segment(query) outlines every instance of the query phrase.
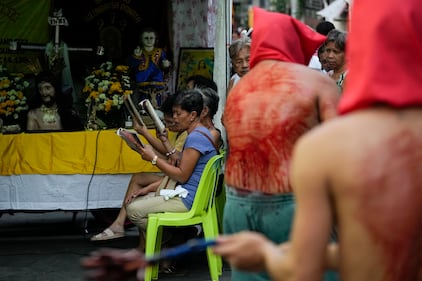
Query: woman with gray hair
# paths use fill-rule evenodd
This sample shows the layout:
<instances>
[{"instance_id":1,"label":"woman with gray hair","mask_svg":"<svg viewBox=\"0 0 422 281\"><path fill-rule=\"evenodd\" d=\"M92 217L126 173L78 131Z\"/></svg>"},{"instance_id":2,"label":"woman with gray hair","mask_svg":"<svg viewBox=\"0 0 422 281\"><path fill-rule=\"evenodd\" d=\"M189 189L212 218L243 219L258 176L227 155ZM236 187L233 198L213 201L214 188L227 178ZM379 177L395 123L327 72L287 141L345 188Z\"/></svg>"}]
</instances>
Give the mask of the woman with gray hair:
<instances>
[{"instance_id":1,"label":"woman with gray hair","mask_svg":"<svg viewBox=\"0 0 422 281\"><path fill-rule=\"evenodd\" d=\"M229 54L234 74L230 79L228 86L227 92L228 94L233 87L240 79L242 77L249 71L249 61L250 55L251 39L247 36L242 36L241 38L236 40L230 45L229 50Z\"/></svg>"},{"instance_id":2,"label":"woman with gray hair","mask_svg":"<svg viewBox=\"0 0 422 281\"><path fill-rule=\"evenodd\" d=\"M339 88L340 92L342 92L344 85L347 72L346 63L346 58L345 54L347 34L344 32L334 29L327 34L327 38L324 44L325 50L325 57L327 62L328 68L332 70L329 74L336 82L336 83Z\"/></svg>"}]
</instances>

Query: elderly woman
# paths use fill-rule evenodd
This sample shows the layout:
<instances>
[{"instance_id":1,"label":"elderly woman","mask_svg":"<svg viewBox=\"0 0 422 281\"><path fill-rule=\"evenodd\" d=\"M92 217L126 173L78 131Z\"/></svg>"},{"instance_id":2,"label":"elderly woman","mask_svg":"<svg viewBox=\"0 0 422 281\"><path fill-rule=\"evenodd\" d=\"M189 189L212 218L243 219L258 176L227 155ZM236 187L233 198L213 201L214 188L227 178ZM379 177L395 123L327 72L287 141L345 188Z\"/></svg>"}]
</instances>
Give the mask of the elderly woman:
<instances>
[{"instance_id":1,"label":"elderly woman","mask_svg":"<svg viewBox=\"0 0 422 281\"><path fill-rule=\"evenodd\" d=\"M230 79L228 86L227 92L228 94L233 87L245 74L249 72L249 61L250 55L251 39L246 36L236 40L230 45L229 50L229 54L234 73L234 74Z\"/></svg>"},{"instance_id":2,"label":"elderly woman","mask_svg":"<svg viewBox=\"0 0 422 281\"><path fill-rule=\"evenodd\" d=\"M333 29L327 34L327 38L324 44L325 51L325 56L328 68L332 70L329 74L336 82L336 83L339 88L340 92L342 92L345 79L347 73L345 53L346 43L346 33L338 30Z\"/></svg>"}]
</instances>

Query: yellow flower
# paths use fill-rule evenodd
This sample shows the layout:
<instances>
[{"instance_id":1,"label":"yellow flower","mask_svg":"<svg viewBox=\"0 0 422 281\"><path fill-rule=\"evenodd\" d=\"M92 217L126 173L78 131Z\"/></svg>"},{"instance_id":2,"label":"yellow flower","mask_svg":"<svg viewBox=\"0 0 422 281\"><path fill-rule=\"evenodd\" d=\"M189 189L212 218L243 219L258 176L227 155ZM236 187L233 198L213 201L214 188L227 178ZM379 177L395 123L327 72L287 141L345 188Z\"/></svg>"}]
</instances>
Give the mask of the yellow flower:
<instances>
[{"instance_id":1,"label":"yellow flower","mask_svg":"<svg viewBox=\"0 0 422 281\"><path fill-rule=\"evenodd\" d=\"M133 93L133 91L131 90L126 90L123 92L124 96L127 96Z\"/></svg>"},{"instance_id":2,"label":"yellow flower","mask_svg":"<svg viewBox=\"0 0 422 281\"><path fill-rule=\"evenodd\" d=\"M124 102L124 96L131 94L133 92L130 87L129 67L125 65L117 65L114 68L110 61L102 64L99 68L94 69L85 79L85 84L82 91L83 95L86 95L85 101L87 106L95 105L96 109L101 111L102 110L106 112L113 110L113 108L120 109Z\"/></svg>"},{"instance_id":3,"label":"yellow flower","mask_svg":"<svg viewBox=\"0 0 422 281\"><path fill-rule=\"evenodd\" d=\"M121 72L128 72L129 68L128 66L121 65L117 65L119 66L116 66L116 71Z\"/></svg>"},{"instance_id":4,"label":"yellow flower","mask_svg":"<svg viewBox=\"0 0 422 281\"><path fill-rule=\"evenodd\" d=\"M120 92L122 92L121 85L121 83L117 81L118 82L113 82L110 87L109 93Z\"/></svg>"},{"instance_id":5,"label":"yellow flower","mask_svg":"<svg viewBox=\"0 0 422 281\"><path fill-rule=\"evenodd\" d=\"M0 88L4 89L5 88L9 88L10 86L10 80L6 77L4 77L5 79L1 81L0 82Z\"/></svg>"},{"instance_id":6,"label":"yellow flower","mask_svg":"<svg viewBox=\"0 0 422 281\"><path fill-rule=\"evenodd\" d=\"M26 101L27 100L25 96L23 91L29 87L29 82L24 80L24 75L21 73L8 73L6 68L0 65L0 116L11 116L15 119L19 119L19 113L27 110L28 108Z\"/></svg>"},{"instance_id":7,"label":"yellow flower","mask_svg":"<svg viewBox=\"0 0 422 281\"><path fill-rule=\"evenodd\" d=\"M82 91L85 92L89 92L93 91L92 87L89 85L85 85Z\"/></svg>"},{"instance_id":8,"label":"yellow flower","mask_svg":"<svg viewBox=\"0 0 422 281\"><path fill-rule=\"evenodd\" d=\"M101 69L97 69L99 70L94 70L92 73L93 75L98 76L102 76L103 70Z\"/></svg>"},{"instance_id":9,"label":"yellow flower","mask_svg":"<svg viewBox=\"0 0 422 281\"><path fill-rule=\"evenodd\" d=\"M108 112L110 111L113 104L112 100L107 100L107 102L106 100L104 104L105 108L105 111Z\"/></svg>"},{"instance_id":10,"label":"yellow flower","mask_svg":"<svg viewBox=\"0 0 422 281\"><path fill-rule=\"evenodd\" d=\"M96 91L92 91L91 93L90 91L89 98L95 100L98 98L99 94L100 93Z\"/></svg>"},{"instance_id":11,"label":"yellow flower","mask_svg":"<svg viewBox=\"0 0 422 281\"><path fill-rule=\"evenodd\" d=\"M18 91L16 94L17 97L20 101L22 99L24 95L22 91Z\"/></svg>"}]
</instances>

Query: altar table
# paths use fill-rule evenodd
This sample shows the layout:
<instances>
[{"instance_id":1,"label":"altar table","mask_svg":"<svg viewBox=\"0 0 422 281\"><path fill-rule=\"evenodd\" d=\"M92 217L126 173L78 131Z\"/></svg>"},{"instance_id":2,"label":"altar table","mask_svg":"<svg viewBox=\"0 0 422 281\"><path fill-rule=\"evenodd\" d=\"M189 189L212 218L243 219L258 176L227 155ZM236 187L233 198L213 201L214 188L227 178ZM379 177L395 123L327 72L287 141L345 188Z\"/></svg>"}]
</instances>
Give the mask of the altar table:
<instances>
[{"instance_id":1,"label":"altar table","mask_svg":"<svg viewBox=\"0 0 422 281\"><path fill-rule=\"evenodd\" d=\"M65 132L49 133L28 133L4 135L0 135L0 210L78 210L108 208L120 208L131 175L136 172L159 172L159 170L149 162L142 160L139 154L130 149L122 139L115 134L115 130L101 130L99 131ZM150 132L155 135L155 129Z\"/></svg>"}]
</instances>

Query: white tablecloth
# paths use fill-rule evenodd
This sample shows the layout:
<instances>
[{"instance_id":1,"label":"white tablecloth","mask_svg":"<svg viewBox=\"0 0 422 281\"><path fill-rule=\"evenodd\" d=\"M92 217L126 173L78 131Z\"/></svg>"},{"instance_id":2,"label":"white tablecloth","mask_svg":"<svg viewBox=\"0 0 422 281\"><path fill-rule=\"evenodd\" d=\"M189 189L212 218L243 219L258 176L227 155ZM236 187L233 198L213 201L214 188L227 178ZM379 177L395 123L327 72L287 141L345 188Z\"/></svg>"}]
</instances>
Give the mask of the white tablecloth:
<instances>
[{"instance_id":1,"label":"white tablecloth","mask_svg":"<svg viewBox=\"0 0 422 281\"><path fill-rule=\"evenodd\" d=\"M22 175L0 176L0 210L79 210L105 208L120 208L131 176L133 174L123 174L87 175L76 174L74 175Z\"/></svg>"}]
</instances>

